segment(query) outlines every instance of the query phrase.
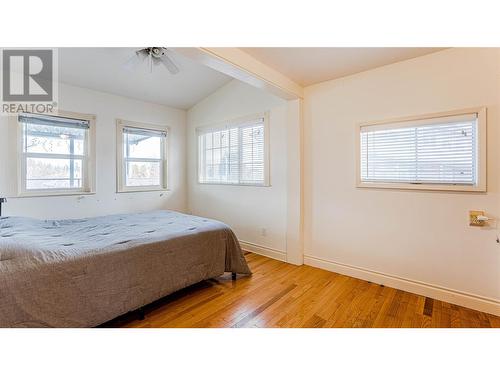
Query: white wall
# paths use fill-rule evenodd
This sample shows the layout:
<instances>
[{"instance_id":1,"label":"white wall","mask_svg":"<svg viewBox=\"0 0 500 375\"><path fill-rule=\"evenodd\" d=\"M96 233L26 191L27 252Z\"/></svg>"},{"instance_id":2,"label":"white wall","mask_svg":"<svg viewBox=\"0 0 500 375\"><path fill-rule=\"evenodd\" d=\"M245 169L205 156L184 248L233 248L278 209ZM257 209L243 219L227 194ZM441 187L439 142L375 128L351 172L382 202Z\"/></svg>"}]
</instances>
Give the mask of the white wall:
<instances>
[{"instance_id":1,"label":"white wall","mask_svg":"<svg viewBox=\"0 0 500 375\"><path fill-rule=\"evenodd\" d=\"M500 296L500 246L495 241L498 230L468 227L468 209L484 209L489 216L500 217L500 49L451 49L433 54L394 64L351 76L307 87L305 91L305 178L304 182L305 196L305 250L306 263L328 265L328 262L336 262L498 300ZM362 122L487 105L488 111L488 193L466 193L361 189L355 187L355 125Z\"/></svg>"},{"instance_id":2,"label":"white wall","mask_svg":"<svg viewBox=\"0 0 500 375\"><path fill-rule=\"evenodd\" d=\"M286 249L287 195L286 125L287 111L286 101L241 82L233 80L190 109L187 114L188 132L188 206L191 213L224 221L231 226L240 240L252 243L284 253ZM195 132L196 128L231 119L263 112L270 110L270 187L233 186L221 185L203 185L197 183L197 141ZM264 227L268 235L261 235Z\"/></svg>"},{"instance_id":3,"label":"white wall","mask_svg":"<svg viewBox=\"0 0 500 375\"><path fill-rule=\"evenodd\" d=\"M59 90L59 106L61 110L92 114L96 115L96 149L97 153L96 168L96 194L83 196L82 200L74 196L54 197L10 198L4 208L4 215L28 216L43 218L56 218L81 217L169 208L184 211L187 205L185 163L186 148L185 141L185 111L82 88L61 84ZM169 192L160 192L116 193L116 118L170 126L169 155ZM0 117L0 196L14 197L17 193L15 178L15 144L9 143L9 134L7 117Z\"/></svg>"}]
</instances>

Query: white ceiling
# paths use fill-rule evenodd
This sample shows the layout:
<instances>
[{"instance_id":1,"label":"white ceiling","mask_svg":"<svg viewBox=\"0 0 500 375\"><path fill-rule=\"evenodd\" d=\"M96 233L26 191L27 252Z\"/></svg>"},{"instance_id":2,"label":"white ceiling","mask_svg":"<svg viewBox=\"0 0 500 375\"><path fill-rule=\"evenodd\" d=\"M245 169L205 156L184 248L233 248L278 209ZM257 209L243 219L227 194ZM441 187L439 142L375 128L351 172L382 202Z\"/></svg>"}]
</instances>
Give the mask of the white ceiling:
<instances>
[{"instance_id":1,"label":"white ceiling","mask_svg":"<svg viewBox=\"0 0 500 375\"><path fill-rule=\"evenodd\" d=\"M320 48L276 48L240 48L244 51L263 63L275 69L300 85L305 86L320 82L329 80L364 71L385 65L439 51L444 48L342 48L338 47Z\"/></svg>"},{"instance_id":2,"label":"white ceiling","mask_svg":"<svg viewBox=\"0 0 500 375\"><path fill-rule=\"evenodd\" d=\"M59 78L62 82L78 86L178 108L187 109L231 80L230 77L195 62L173 51L175 63L181 71L177 74L172 76L163 65L153 66L152 74L146 62L133 70L128 69L123 66L138 48L59 48Z\"/></svg>"},{"instance_id":3,"label":"white ceiling","mask_svg":"<svg viewBox=\"0 0 500 375\"><path fill-rule=\"evenodd\" d=\"M65 83L182 109L188 109L201 100L231 80L228 76L209 68L173 51L174 59L181 71L176 75L171 75L163 65L153 66L152 74L147 61L132 70L125 68L124 65L138 48L59 48L59 80ZM286 48L242 48L242 50L303 86L337 78L438 51L443 48L314 48Z\"/></svg>"}]
</instances>

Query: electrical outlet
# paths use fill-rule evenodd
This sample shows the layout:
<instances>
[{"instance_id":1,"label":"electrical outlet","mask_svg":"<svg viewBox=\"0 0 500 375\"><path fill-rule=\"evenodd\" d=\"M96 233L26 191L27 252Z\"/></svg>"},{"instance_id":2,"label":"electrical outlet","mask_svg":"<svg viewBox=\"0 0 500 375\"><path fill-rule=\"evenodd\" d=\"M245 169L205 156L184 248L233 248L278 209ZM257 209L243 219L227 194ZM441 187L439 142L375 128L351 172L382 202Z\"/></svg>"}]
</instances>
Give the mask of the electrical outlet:
<instances>
[{"instance_id":1,"label":"electrical outlet","mask_svg":"<svg viewBox=\"0 0 500 375\"><path fill-rule=\"evenodd\" d=\"M469 225L472 226L483 227L486 223L487 222L483 221L478 220L478 217L481 216L485 216L485 215L484 211L473 210L469 211Z\"/></svg>"}]
</instances>

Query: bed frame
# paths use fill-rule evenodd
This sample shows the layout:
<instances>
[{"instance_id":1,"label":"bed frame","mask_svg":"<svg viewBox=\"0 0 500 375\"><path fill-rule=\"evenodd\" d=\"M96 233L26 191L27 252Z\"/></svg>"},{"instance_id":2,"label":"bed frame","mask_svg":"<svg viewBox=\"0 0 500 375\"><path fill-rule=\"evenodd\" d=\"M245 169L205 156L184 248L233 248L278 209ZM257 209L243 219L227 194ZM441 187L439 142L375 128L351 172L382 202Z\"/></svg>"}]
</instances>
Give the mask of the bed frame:
<instances>
[{"instance_id":1,"label":"bed frame","mask_svg":"<svg viewBox=\"0 0 500 375\"><path fill-rule=\"evenodd\" d=\"M0 218L2 215L2 204L7 202L7 199L3 197L1 198L0 199Z\"/></svg>"},{"instance_id":2,"label":"bed frame","mask_svg":"<svg viewBox=\"0 0 500 375\"><path fill-rule=\"evenodd\" d=\"M145 318L145 311L144 307L142 307L132 312L135 313L137 315L137 319L140 320L144 320ZM231 278L233 281L236 280L237 274L234 272L231 273Z\"/></svg>"}]
</instances>

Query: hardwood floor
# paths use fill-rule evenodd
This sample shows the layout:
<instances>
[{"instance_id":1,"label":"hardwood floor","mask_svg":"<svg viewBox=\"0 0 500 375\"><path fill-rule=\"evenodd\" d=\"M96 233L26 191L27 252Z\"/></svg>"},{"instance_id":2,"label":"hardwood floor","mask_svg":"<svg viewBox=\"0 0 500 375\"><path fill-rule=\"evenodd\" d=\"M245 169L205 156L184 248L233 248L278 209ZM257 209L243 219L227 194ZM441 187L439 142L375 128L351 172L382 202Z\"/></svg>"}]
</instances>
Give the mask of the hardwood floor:
<instances>
[{"instance_id":1,"label":"hardwood floor","mask_svg":"<svg viewBox=\"0 0 500 375\"><path fill-rule=\"evenodd\" d=\"M253 273L251 277L239 277L233 282L230 274L194 285L144 307L145 319L139 321L137 313L129 313L102 326L107 327L376 327L500 327L500 318L492 315L436 300L308 266L295 266L248 252L246 256Z\"/></svg>"}]
</instances>

